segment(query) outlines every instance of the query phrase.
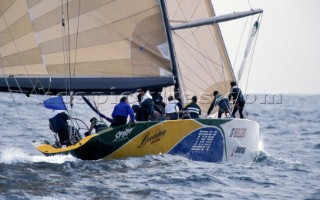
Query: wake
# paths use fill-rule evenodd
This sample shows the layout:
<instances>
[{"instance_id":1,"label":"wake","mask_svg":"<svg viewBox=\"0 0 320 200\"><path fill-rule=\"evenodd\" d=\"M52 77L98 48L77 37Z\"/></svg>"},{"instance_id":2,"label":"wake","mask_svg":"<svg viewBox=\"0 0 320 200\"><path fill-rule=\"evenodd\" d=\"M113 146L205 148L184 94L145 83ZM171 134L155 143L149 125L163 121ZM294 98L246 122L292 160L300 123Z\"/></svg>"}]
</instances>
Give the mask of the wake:
<instances>
[{"instance_id":1,"label":"wake","mask_svg":"<svg viewBox=\"0 0 320 200\"><path fill-rule=\"evenodd\" d=\"M8 149L4 149L0 150L0 163L8 164L25 163L36 163L43 162L61 164L67 162L74 162L79 160L70 155L58 155L52 156L36 155L32 155L25 153L22 149L12 148L6 148Z\"/></svg>"}]
</instances>

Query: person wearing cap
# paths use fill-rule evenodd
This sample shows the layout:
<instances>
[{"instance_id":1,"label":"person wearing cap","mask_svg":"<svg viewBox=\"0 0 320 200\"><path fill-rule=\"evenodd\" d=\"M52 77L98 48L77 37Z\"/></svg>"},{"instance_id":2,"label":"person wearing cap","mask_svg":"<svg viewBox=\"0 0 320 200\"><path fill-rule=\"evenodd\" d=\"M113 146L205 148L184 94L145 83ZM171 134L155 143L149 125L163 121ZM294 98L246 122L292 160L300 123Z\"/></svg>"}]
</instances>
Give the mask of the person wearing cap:
<instances>
[{"instance_id":1,"label":"person wearing cap","mask_svg":"<svg viewBox=\"0 0 320 200\"><path fill-rule=\"evenodd\" d=\"M201 114L201 110L198 104L197 103L197 96L193 96L192 98L192 102L187 105L183 108L183 111L185 111L189 113L190 113L190 117L193 118L199 118L199 117Z\"/></svg>"},{"instance_id":2,"label":"person wearing cap","mask_svg":"<svg viewBox=\"0 0 320 200\"><path fill-rule=\"evenodd\" d=\"M94 117L90 119L91 126L90 127L88 131L84 133L85 136L89 136L90 135L92 130L93 130L94 128L96 133L101 131L107 128L108 128L107 124L106 124L102 121L98 121L97 118Z\"/></svg>"},{"instance_id":3,"label":"person wearing cap","mask_svg":"<svg viewBox=\"0 0 320 200\"><path fill-rule=\"evenodd\" d=\"M218 117L219 118L221 118L222 114L223 113L228 114L230 109L229 102L228 98L222 95L220 95L218 91L214 91L213 93L214 99L211 104L208 110L207 115L211 115L210 114L215 106L219 106Z\"/></svg>"},{"instance_id":4,"label":"person wearing cap","mask_svg":"<svg viewBox=\"0 0 320 200\"><path fill-rule=\"evenodd\" d=\"M113 118L112 122L110 126L111 127L119 126L127 123L127 119L129 114L130 116L130 121L134 123L135 123L134 114L132 107L129 105L127 97L123 97L120 99L120 103L115 106L114 109L112 113L112 118Z\"/></svg>"},{"instance_id":5,"label":"person wearing cap","mask_svg":"<svg viewBox=\"0 0 320 200\"><path fill-rule=\"evenodd\" d=\"M230 93L228 97L229 101L232 100L235 106L234 107L231 115L234 119L237 111L239 111L240 118L243 118L243 113L242 113L246 102L242 93L241 89L238 87L236 82L235 81L231 81L233 82L230 82L231 89Z\"/></svg>"}]
</instances>

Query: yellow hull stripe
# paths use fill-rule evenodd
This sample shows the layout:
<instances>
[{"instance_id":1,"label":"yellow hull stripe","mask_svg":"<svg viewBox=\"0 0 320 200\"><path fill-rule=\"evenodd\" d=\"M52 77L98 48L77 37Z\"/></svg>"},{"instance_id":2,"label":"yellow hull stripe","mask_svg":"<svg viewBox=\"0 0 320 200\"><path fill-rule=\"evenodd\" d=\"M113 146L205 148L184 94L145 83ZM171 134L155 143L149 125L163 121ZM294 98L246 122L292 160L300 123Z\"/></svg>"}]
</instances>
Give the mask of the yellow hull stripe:
<instances>
[{"instance_id":1,"label":"yellow hull stripe","mask_svg":"<svg viewBox=\"0 0 320 200\"><path fill-rule=\"evenodd\" d=\"M167 153L184 138L189 134L198 128L202 127L199 123L194 120L179 120L179 124L174 120L166 121L159 123L144 131L136 137L114 152L104 159L112 159L128 157L137 156L143 156L151 154Z\"/></svg>"},{"instance_id":2,"label":"yellow hull stripe","mask_svg":"<svg viewBox=\"0 0 320 200\"><path fill-rule=\"evenodd\" d=\"M68 147L60 148L55 148L49 144L45 144L37 146L36 147L40 152L53 154L58 153L63 153L72 150L76 149L88 142L90 139L98 135L96 134L91 134L91 135L84 138L81 141L74 145Z\"/></svg>"}]
</instances>

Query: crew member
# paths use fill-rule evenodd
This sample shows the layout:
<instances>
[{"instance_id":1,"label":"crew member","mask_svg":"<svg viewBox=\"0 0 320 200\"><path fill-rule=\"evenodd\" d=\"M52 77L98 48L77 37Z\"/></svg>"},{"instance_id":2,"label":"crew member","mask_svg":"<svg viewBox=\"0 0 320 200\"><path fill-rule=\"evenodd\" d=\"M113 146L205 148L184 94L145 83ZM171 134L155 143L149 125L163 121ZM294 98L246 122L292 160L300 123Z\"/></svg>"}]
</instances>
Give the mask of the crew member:
<instances>
[{"instance_id":1,"label":"crew member","mask_svg":"<svg viewBox=\"0 0 320 200\"><path fill-rule=\"evenodd\" d=\"M90 127L88 131L84 133L86 137L87 136L89 136L90 135L92 130L93 130L94 128L96 133L101 131L107 128L108 128L107 124L106 124L102 121L98 121L97 118L94 117L90 119L91 126Z\"/></svg>"},{"instance_id":2,"label":"crew member","mask_svg":"<svg viewBox=\"0 0 320 200\"><path fill-rule=\"evenodd\" d=\"M153 102L151 95L147 92L146 88L142 88L138 90L138 91L141 96L140 113L141 111L141 121L152 121L154 118L154 111L155 113Z\"/></svg>"},{"instance_id":3,"label":"crew member","mask_svg":"<svg viewBox=\"0 0 320 200\"><path fill-rule=\"evenodd\" d=\"M113 111L112 114L113 119L111 124L110 127L119 126L127 123L127 120L129 114L130 116L130 121L134 123L135 123L134 117L134 113L131 107L128 102L128 98L127 97L123 97L120 99L120 103L115 106Z\"/></svg>"},{"instance_id":4,"label":"crew member","mask_svg":"<svg viewBox=\"0 0 320 200\"><path fill-rule=\"evenodd\" d=\"M223 112L226 116L228 112L229 113L230 108L229 103L229 101L227 97L220 95L218 91L214 91L213 93L214 99L211 104L208 110L207 115L210 115L211 112L215 106L219 106L218 117L219 118L221 118Z\"/></svg>"},{"instance_id":5,"label":"crew member","mask_svg":"<svg viewBox=\"0 0 320 200\"><path fill-rule=\"evenodd\" d=\"M183 107L183 111L185 111L189 113L190 113L190 117L193 118L199 118L199 117L201 114L201 110L198 104L197 103L197 96L193 96L192 98L192 102L188 104L184 109Z\"/></svg>"},{"instance_id":6,"label":"crew member","mask_svg":"<svg viewBox=\"0 0 320 200\"><path fill-rule=\"evenodd\" d=\"M235 106L234 106L231 117L235 118L235 115L238 110L239 110L240 119L241 118L243 118L243 113L242 113L244 109L245 103L246 102L242 93L241 89L238 87L236 82L234 81L233 81L230 83L231 87L231 91L228 97L229 101L232 100Z\"/></svg>"},{"instance_id":7,"label":"crew member","mask_svg":"<svg viewBox=\"0 0 320 200\"><path fill-rule=\"evenodd\" d=\"M172 97L174 96L169 96L168 99L168 103L165 107L165 113L167 117L171 120L175 120L178 119L177 106L179 109L178 104L179 102Z\"/></svg>"},{"instance_id":8,"label":"crew member","mask_svg":"<svg viewBox=\"0 0 320 200\"><path fill-rule=\"evenodd\" d=\"M67 120L69 119L69 115L63 110L53 110L51 115L49 118L49 123L50 129L54 132L58 134L60 144L70 146L71 144L70 139L70 135L68 129L68 124Z\"/></svg>"}]
</instances>

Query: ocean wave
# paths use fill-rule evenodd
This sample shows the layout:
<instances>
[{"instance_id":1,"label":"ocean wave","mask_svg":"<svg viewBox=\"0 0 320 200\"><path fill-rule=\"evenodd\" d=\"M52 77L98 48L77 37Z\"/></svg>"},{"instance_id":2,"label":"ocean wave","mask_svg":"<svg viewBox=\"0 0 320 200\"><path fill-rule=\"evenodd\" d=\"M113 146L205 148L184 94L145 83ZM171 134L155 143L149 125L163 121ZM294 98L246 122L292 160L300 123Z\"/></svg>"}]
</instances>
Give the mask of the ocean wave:
<instances>
[{"instance_id":1,"label":"ocean wave","mask_svg":"<svg viewBox=\"0 0 320 200\"><path fill-rule=\"evenodd\" d=\"M269 154L268 156L267 152L263 151L259 151L257 158L255 160L256 163L263 162L269 159Z\"/></svg>"},{"instance_id":2,"label":"ocean wave","mask_svg":"<svg viewBox=\"0 0 320 200\"><path fill-rule=\"evenodd\" d=\"M315 149L320 149L320 144L317 144L312 147Z\"/></svg>"},{"instance_id":3,"label":"ocean wave","mask_svg":"<svg viewBox=\"0 0 320 200\"><path fill-rule=\"evenodd\" d=\"M0 163L8 164L25 163L36 163L43 162L61 164L68 161L72 162L79 160L70 155L61 155L49 156L39 155L41 156L35 155L31 155L25 152L21 149L13 148L8 148L0 150Z\"/></svg>"},{"instance_id":4,"label":"ocean wave","mask_svg":"<svg viewBox=\"0 0 320 200\"><path fill-rule=\"evenodd\" d=\"M319 135L320 133L320 131L310 131L306 130L306 131L301 132L301 135Z\"/></svg>"}]
</instances>

